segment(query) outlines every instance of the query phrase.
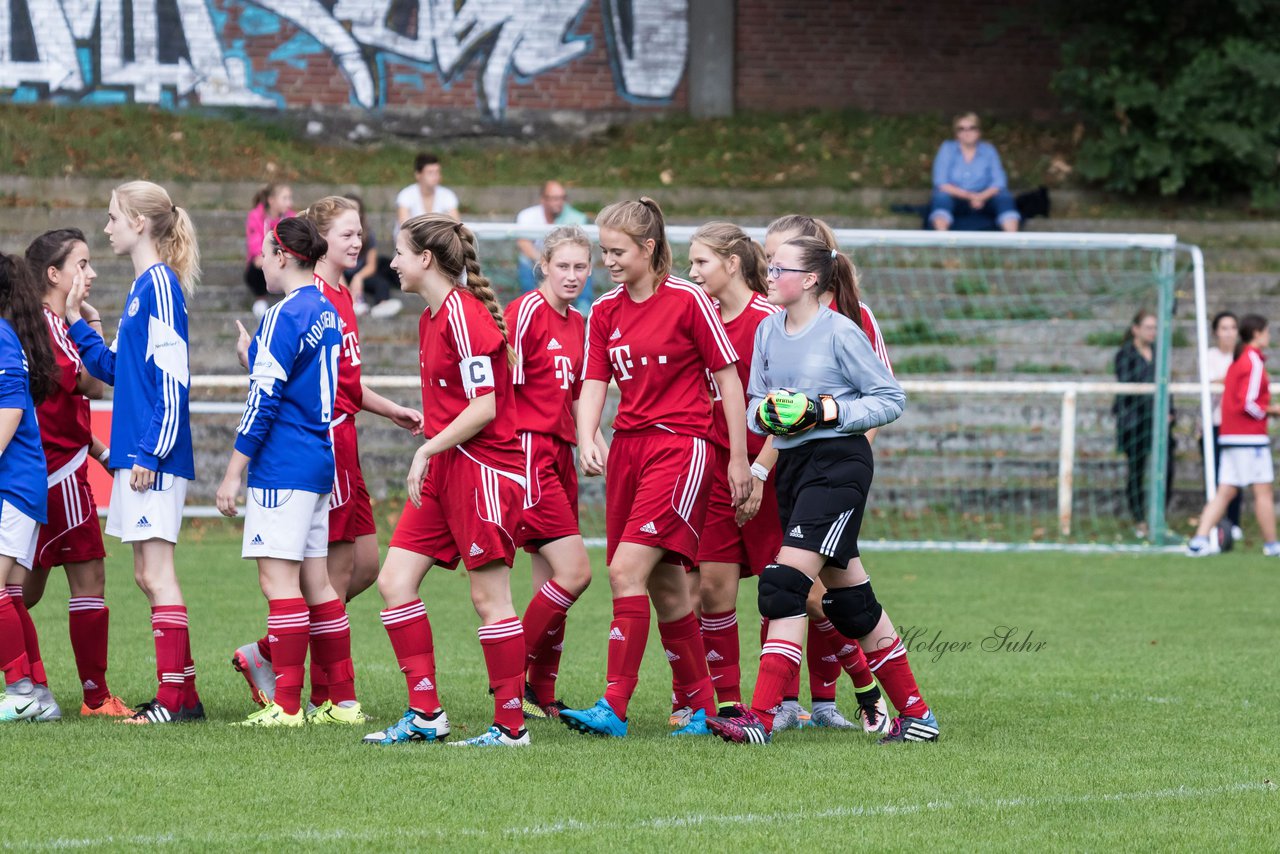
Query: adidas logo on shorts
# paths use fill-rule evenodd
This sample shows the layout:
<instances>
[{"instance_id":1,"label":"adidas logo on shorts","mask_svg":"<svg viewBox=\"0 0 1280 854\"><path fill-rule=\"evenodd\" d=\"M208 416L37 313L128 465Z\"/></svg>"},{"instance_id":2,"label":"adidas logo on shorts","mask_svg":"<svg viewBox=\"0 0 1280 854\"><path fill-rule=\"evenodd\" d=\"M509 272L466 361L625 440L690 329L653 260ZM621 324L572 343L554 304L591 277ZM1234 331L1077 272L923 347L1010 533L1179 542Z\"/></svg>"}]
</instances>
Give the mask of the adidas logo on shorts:
<instances>
[{"instance_id":1,"label":"adidas logo on shorts","mask_svg":"<svg viewBox=\"0 0 1280 854\"><path fill-rule=\"evenodd\" d=\"M429 678L423 677L414 687L414 691L429 691L434 689L434 685Z\"/></svg>"},{"instance_id":2,"label":"adidas logo on shorts","mask_svg":"<svg viewBox=\"0 0 1280 854\"><path fill-rule=\"evenodd\" d=\"M715 662L724 661L723 657L719 653L714 650L709 650L706 655L706 660L709 662Z\"/></svg>"},{"instance_id":3,"label":"adidas logo on shorts","mask_svg":"<svg viewBox=\"0 0 1280 854\"><path fill-rule=\"evenodd\" d=\"M792 528L788 533L788 537L802 538L803 536L801 527L797 525Z\"/></svg>"},{"instance_id":4,"label":"adidas logo on shorts","mask_svg":"<svg viewBox=\"0 0 1280 854\"><path fill-rule=\"evenodd\" d=\"M469 553L470 557L474 557L483 554L483 550L476 543L472 543Z\"/></svg>"},{"instance_id":5,"label":"adidas logo on shorts","mask_svg":"<svg viewBox=\"0 0 1280 854\"><path fill-rule=\"evenodd\" d=\"M664 650L664 651L669 662L672 662L680 660L680 656L670 650Z\"/></svg>"},{"instance_id":6,"label":"adidas logo on shorts","mask_svg":"<svg viewBox=\"0 0 1280 854\"><path fill-rule=\"evenodd\" d=\"M655 524L651 521L643 526L640 530L644 533L657 535L657 530Z\"/></svg>"},{"instance_id":7,"label":"adidas logo on shorts","mask_svg":"<svg viewBox=\"0 0 1280 854\"><path fill-rule=\"evenodd\" d=\"M150 528L151 526L150 521L143 515L136 523L135 527L140 528Z\"/></svg>"},{"instance_id":8,"label":"adidas logo on shorts","mask_svg":"<svg viewBox=\"0 0 1280 854\"><path fill-rule=\"evenodd\" d=\"M564 348L562 346L556 339L552 338L548 344L546 348L548 351L557 350L561 350Z\"/></svg>"},{"instance_id":9,"label":"adidas logo on shorts","mask_svg":"<svg viewBox=\"0 0 1280 854\"><path fill-rule=\"evenodd\" d=\"M609 638L610 641L625 641L626 638L618 627L612 627Z\"/></svg>"},{"instance_id":10,"label":"adidas logo on shorts","mask_svg":"<svg viewBox=\"0 0 1280 854\"><path fill-rule=\"evenodd\" d=\"M264 545L264 541L262 539L260 535L255 535L250 544L256 546Z\"/></svg>"}]
</instances>

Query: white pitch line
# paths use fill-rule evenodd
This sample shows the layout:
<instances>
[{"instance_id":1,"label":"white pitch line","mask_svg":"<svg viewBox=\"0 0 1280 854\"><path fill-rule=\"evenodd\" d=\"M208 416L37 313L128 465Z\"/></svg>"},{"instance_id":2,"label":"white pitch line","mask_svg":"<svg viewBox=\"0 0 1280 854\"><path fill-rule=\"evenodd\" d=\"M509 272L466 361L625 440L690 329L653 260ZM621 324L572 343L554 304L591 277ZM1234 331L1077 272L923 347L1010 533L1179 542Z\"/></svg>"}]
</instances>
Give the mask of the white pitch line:
<instances>
[{"instance_id":1,"label":"white pitch line","mask_svg":"<svg viewBox=\"0 0 1280 854\"><path fill-rule=\"evenodd\" d=\"M1167 800L1201 799L1251 792L1275 792L1277 785L1267 781L1199 788L1181 787L1159 790L1047 797L981 799L838 807L815 811L799 809L784 812L731 814L727 815L699 813L623 822L565 820L546 824L490 828L465 827L452 829L423 827L412 829L391 828L356 832L344 829L270 833L233 833L193 837L175 834L114 836L15 841L6 839L1 846L5 850L62 850L121 844L157 847L172 844L179 845L225 843L250 844L292 840L316 843L342 841L371 842L389 838L420 840L433 835L439 838L514 836L552 836L560 834L593 834L686 828L708 825L735 826L791 824L836 818L864 818L975 809L1031 809L1050 806L1145 802Z\"/></svg>"}]
</instances>

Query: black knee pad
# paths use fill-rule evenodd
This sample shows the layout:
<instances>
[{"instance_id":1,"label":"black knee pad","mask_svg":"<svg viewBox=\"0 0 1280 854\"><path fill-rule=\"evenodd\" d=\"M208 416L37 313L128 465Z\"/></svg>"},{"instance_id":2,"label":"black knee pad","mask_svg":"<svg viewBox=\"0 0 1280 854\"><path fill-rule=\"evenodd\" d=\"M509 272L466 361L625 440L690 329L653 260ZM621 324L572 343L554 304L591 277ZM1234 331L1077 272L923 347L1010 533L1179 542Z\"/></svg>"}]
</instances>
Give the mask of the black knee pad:
<instances>
[{"instance_id":1,"label":"black knee pad","mask_svg":"<svg viewBox=\"0 0 1280 854\"><path fill-rule=\"evenodd\" d=\"M804 616L806 612L806 601L814 581L797 569L790 566L779 564L770 564L765 567L759 579L758 596L758 605L761 615L769 619L780 619Z\"/></svg>"},{"instance_id":2,"label":"black knee pad","mask_svg":"<svg viewBox=\"0 0 1280 854\"><path fill-rule=\"evenodd\" d=\"M839 632L847 638L860 639L868 635L875 629L883 613L883 609L872 591L871 585L868 581L862 584L851 587L828 589L822 599L823 612Z\"/></svg>"}]
</instances>

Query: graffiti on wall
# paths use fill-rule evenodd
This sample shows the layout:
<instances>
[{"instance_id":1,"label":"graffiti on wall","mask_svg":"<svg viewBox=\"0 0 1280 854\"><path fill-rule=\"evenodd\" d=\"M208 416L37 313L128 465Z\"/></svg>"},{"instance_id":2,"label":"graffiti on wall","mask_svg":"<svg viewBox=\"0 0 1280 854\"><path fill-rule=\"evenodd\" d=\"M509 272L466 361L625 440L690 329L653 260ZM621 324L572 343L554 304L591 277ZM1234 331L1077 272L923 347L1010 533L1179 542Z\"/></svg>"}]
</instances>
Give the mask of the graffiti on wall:
<instances>
[{"instance_id":1,"label":"graffiti on wall","mask_svg":"<svg viewBox=\"0 0 1280 854\"><path fill-rule=\"evenodd\" d=\"M492 117L501 118L512 82L526 83L602 49L607 51L618 93L628 100L660 103L671 98L684 74L688 43L687 0L251 0L0 0L0 90L12 91L12 101L65 100L181 105L272 107L307 101L305 92L282 93L271 69L255 68L245 47L256 38L278 36L288 27L296 33L270 53L269 62L300 64L323 54L347 83L352 103L369 109L385 104L389 86L414 86L413 75L435 75L446 86L474 66L478 104ZM606 32L603 47L581 29L583 15L598 3Z\"/></svg>"}]
</instances>

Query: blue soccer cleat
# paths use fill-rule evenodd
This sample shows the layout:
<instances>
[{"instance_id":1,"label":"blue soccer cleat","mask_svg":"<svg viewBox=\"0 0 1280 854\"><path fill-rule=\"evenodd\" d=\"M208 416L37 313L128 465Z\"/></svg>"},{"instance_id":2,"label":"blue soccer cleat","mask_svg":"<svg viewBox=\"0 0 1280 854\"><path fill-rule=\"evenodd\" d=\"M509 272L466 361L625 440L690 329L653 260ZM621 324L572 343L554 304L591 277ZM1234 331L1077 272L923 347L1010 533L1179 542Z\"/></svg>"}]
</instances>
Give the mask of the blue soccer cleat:
<instances>
[{"instance_id":1,"label":"blue soccer cleat","mask_svg":"<svg viewBox=\"0 0 1280 854\"><path fill-rule=\"evenodd\" d=\"M699 709L691 715L688 723L684 726L671 732L669 736L690 736L713 735L706 722L707 719L705 710Z\"/></svg>"},{"instance_id":2,"label":"blue soccer cleat","mask_svg":"<svg viewBox=\"0 0 1280 854\"><path fill-rule=\"evenodd\" d=\"M609 737L624 737L627 733L627 721L619 718L607 701L602 698L593 706L587 709L576 710L568 709L561 711L559 718L571 729L587 734Z\"/></svg>"},{"instance_id":3,"label":"blue soccer cleat","mask_svg":"<svg viewBox=\"0 0 1280 854\"><path fill-rule=\"evenodd\" d=\"M431 717L427 717L410 708L395 725L384 730L366 735L363 739L363 743L370 744L389 745L416 742L434 742L443 741L450 733L450 726L446 715L442 710Z\"/></svg>"},{"instance_id":4,"label":"blue soccer cleat","mask_svg":"<svg viewBox=\"0 0 1280 854\"><path fill-rule=\"evenodd\" d=\"M527 730L523 729L517 734L511 734L495 724L484 733L478 736L462 741L452 743L450 747L521 747L530 745L530 738Z\"/></svg>"}]
</instances>

